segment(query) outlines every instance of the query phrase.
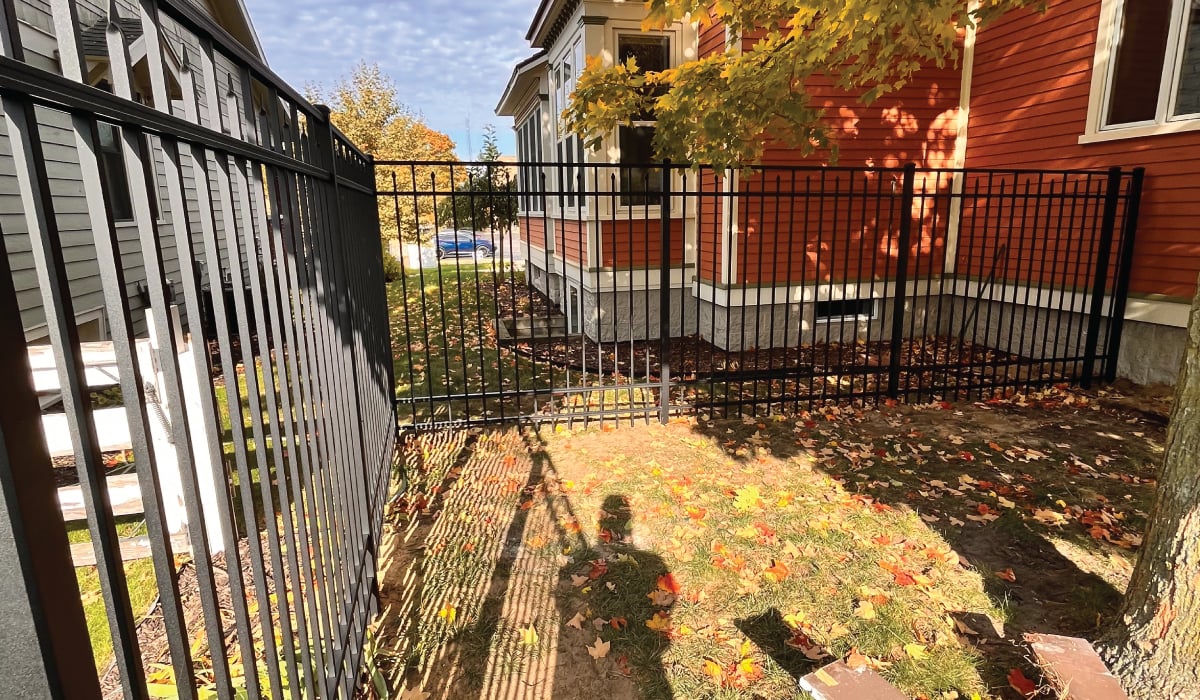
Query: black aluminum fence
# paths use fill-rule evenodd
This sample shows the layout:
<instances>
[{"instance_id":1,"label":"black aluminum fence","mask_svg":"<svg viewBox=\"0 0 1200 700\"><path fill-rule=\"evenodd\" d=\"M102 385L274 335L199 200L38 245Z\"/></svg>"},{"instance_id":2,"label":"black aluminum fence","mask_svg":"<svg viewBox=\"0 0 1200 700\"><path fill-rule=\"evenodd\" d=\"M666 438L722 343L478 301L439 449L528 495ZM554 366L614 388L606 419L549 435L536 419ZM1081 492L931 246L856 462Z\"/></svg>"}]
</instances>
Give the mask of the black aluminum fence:
<instances>
[{"instance_id":1,"label":"black aluminum fence","mask_svg":"<svg viewBox=\"0 0 1200 700\"><path fill-rule=\"evenodd\" d=\"M4 650L0 698L199 697L351 697L375 598L375 556L395 441L390 350L371 160L331 126L327 110L312 106L189 0L89 4L66 0L23 6L0 0L0 224L0 366L7 396L0 404L0 645ZM105 487L112 456L101 449L125 430L137 476L136 510L114 512L115 492ZM51 463L39 400L58 401L69 425L70 455ZM88 294L99 295L110 340L81 344L76 305ZM82 494L86 526L68 528L55 489L64 479ZM34 383L26 340L41 334L56 371ZM203 299L228 283L247 294L211 294L211 342L201 337ZM148 589L159 601L144 621L145 604L132 602ZM108 376L88 364L96 354L108 357ZM94 560L94 568L75 569L72 557ZM22 23L47 21L38 33L17 23ZM38 395L46 379L58 395Z\"/></svg>"},{"instance_id":2,"label":"black aluminum fence","mask_svg":"<svg viewBox=\"0 0 1200 700\"><path fill-rule=\"evenodd\" d=\"M380 199L403 243L402 272L391 285L400 422L416 426L528 419L660 416L691 409L706 415L763 414L840 401L964 399L1059 382L1089 382L1115 376L1143 171L1059 171L874 168L764 167L737 174L663 163L642 167L567 163L468 164L379 162Z\"/></svg>"}]
</instances>

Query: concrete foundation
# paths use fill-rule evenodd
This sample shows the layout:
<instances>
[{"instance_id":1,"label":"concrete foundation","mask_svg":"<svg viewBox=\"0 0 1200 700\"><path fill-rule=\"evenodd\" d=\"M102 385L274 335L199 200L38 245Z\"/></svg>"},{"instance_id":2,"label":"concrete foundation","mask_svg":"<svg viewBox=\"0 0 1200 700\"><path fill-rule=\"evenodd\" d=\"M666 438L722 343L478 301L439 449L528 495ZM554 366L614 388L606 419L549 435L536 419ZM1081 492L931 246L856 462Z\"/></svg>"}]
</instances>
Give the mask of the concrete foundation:
<instances>
[{"instance_id":1,"label":"concrete foundation","mask_svg":"<svg viewBox=\"0 0 1200 700\"><path fill-rule=\"evenodd\" d=\"M690 289L672 289L670 326L673 337L699 335L717 347L734 352L753 349L830 342L878 341L890 339L895 299L878 298L870 318L864 316L817 320L815 303L771 304L728 307L695 298ZM1058 311L1029 305L973 299L958 295L934 295L905 301L904 336L940 335L959 336L978 345L1027 357L1083 358L1088 310ZM659 293L658 289L609 292L579 290L576 296L579 306L579 327L589 338L603 342L655 339L659 337ZM1116 375L1139 384L1175 383L1186 344L1186 329L1135 321L1125 321ZM568 304L568 286L559 274L548 273L531 261L528 280L530 284L565 309ZM1103 354L1108 332L1107 322L1100 323L1098 353ZM1047 367L1047 372L1079 372L1073 366ZM1094 369L1098 378L1102 368L1098 362Z\"/></svg>"}]
</instances>

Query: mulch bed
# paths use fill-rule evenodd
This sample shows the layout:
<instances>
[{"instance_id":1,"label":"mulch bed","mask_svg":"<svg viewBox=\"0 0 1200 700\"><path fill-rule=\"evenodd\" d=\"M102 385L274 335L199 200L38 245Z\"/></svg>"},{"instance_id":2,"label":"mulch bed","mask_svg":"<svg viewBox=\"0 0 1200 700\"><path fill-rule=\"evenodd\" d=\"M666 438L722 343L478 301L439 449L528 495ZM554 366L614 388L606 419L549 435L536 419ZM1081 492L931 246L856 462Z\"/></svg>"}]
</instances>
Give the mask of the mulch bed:
<instances>
[{"instance_id":1,"label":"mulch bed","mask_svg":"<svg viewBox=\"0 0 1200 700\"><path fill-rule=\"evenodd\" d=\"M178 568L178 586L189 643L195 655L191 662L202 682L212 682L211 655L207 644L195 562L189 559ZM171 665L171 659L160 599L136 626L143 667L149 677L158 665ZM226 658L240 658L232 605L232 592L229 586L226 556L223 551L212 558L218 605L220 612L225 645L224 654ZM255 601L249 542L243 538L239 545L239 558L248 605ZM120 673L113 661L101 675L101 688L105 700L117 700L122 697ZM273 595L275 590L270 557L263 557L268 595ZM261 639L261 624L257 614L251 614L252 632L256 639ZM264 536L262 543L265 552L267 545Z\"/></svg>"},{"instance_id":2,"label":"mulch bed","mask_svg":"<svg viewBox=\"0 0 1200 700\"><path fill-rule=\"evenodd\" d=\"M797 346L725 351L698 335L671 338L669 359L672 375L683 381L745 381L783 379L770 374L786 371L789 379L819 379L837 375L856 376L856 390L874 390L887 376L892 357L891 341L819 342ZM1057 382L1071 379L1060 363L1036 361L951 336L931 336L905 339L900 344L900 389L927 389L932 386L988 386L1010 382ZM601 343L583 336L527 340L508 346L522 355L562 368L633 379L652 381L659 379L661 346L658 340L630 340ZM500 316L561 314L554 303L538 290L505 279L498 288L497 303Z\"/></svg>"}]
</instances>

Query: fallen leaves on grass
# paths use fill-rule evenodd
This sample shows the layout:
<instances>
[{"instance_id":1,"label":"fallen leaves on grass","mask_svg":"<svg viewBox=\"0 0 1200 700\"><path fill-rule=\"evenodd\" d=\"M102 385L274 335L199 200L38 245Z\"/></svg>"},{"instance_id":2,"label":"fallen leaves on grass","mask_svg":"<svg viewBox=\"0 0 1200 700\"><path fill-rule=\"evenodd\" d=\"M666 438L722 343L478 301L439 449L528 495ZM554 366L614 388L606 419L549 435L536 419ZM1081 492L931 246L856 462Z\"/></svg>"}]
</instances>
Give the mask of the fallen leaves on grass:
<instances>
[{"instance_id":1,"label":"fallen leaves on grass","mask_svg":"<svg viewBox=\"0 0 1200 700\"><path fill-rule=\"evenodd\" d=\"M594 644L586 647L589 654L593 659L598 659L605 658L608 654L610 649L611 643L610 641L604 641L598 636Z\"/></svg>"}]
</instances>

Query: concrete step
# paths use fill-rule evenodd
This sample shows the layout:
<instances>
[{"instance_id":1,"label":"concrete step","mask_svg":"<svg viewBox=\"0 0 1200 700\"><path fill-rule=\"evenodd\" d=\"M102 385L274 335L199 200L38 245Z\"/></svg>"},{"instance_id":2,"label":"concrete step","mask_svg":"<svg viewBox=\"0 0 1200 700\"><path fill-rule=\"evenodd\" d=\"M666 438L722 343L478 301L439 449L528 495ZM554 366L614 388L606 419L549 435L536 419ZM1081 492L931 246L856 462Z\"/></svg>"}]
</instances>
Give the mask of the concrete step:
<instances>
[{"instance_id":1,"label":"concrete step","mask_svg":"<svg viewBox=\"0 0 1200 700\"><path fill-rule=\"evenodd\" d=\"M126 561L149 558L153 555L149 536L138 536L119 539L121 560ZM76 567L96 565L96 559L93 545L91 541L71 544L71 556ZM185 533L171 535L172 553L178 554L191 552L190 541Z\"/></svg>"}]
</instances>

